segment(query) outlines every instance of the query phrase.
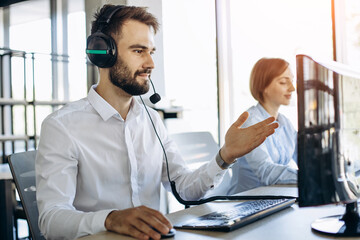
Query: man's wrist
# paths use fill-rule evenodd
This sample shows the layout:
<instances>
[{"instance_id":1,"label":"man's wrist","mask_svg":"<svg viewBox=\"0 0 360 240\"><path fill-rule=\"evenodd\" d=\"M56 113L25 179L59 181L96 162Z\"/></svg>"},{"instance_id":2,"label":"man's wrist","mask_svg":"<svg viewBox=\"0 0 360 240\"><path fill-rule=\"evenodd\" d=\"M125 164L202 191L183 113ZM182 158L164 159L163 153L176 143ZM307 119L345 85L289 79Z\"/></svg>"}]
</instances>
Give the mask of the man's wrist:
<instances>
[{"instance_id":1,"label":"man's wrist","mask_svg":"<svg viewBox=\"0 0 360 240\"><path fill-rule=\"evenodd\" d=\"M104 225L107 230L111 230L112 228L112 216L110 215L114 214L115 210L113 211L111 211L107 216L105 220L105 221Z\"/></svg>"},{"instance_id":2,"label":"man's wrist","mask_svg":"<svg viewBox=\"0 0 360 240\"><path fill-rule=\"evenodd\" d=\"M220 154L220 150L219 150L215 158L216 158L216 161L219 167L223 169L227 169L231 167L236 161L236 159L234 162L230 163L230 164L224 161Z\"/></svg>"}]
</instances>

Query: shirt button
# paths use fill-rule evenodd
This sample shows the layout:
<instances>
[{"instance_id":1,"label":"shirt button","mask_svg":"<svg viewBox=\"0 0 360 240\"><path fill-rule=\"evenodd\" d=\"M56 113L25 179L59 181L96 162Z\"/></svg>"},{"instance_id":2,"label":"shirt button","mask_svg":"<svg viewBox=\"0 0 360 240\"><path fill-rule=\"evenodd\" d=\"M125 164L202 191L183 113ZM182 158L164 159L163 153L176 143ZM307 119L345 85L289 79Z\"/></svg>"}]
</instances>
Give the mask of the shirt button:
<instances>
[{"instance_id":1,"label":"shirt button","mask_svg":"<svg viewBox=\"0 0 360 240\"><path fill-rule=\"evenodd\" d=\"M213 189L214 187L214 185L212 185L211 184L210 189Z\"/></svg>"}]
</instances>

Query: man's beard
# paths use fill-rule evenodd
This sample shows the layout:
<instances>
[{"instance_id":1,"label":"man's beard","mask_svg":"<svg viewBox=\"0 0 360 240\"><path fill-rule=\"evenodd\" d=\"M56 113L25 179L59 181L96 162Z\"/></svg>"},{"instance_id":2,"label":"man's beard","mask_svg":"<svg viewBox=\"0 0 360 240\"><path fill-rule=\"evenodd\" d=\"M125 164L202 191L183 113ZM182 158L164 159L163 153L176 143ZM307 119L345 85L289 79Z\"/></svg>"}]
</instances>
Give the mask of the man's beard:
<instances>
[{"instance_id":1,"label":"man's beard","mask_svg":"<svg viewBox=\"0 0 360 240\"><path fill-rule=\"evenodd\" d=\"M151 69L145 69L140 71L138 70L135 72L133 76L132 75L131 71L128 66L121 58L122 57L118 57L118 58L115 65L110 69L110 79L112 83L113 84L118 87L125 91L127 93L134 96L135 95L141 95L147 93L149 90L149 85L148 81L144 84L142 85L136 81L136 77L140 74L145 73L151 73Z\"/></svg>"}]
</instances>

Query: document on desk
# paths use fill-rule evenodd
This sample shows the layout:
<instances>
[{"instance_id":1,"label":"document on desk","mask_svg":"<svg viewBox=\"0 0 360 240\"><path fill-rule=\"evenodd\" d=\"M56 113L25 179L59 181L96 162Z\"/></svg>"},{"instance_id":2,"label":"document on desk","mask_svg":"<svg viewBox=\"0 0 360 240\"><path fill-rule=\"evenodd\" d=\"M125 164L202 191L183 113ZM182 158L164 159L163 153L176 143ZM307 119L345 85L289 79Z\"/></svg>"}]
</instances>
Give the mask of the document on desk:
<instances>
[{"instance_id":1,"label":"document on desk","mask_svg":"<svg viewBox=\"0 0 360 240\"><path fill-rule=\"evenodd\" d=\"M297 185L271 185L267 186L263 186L253 189L236 194L234 195L241 196L282 196L298 198L298 190Z\"/></svg>"}]
</instances>

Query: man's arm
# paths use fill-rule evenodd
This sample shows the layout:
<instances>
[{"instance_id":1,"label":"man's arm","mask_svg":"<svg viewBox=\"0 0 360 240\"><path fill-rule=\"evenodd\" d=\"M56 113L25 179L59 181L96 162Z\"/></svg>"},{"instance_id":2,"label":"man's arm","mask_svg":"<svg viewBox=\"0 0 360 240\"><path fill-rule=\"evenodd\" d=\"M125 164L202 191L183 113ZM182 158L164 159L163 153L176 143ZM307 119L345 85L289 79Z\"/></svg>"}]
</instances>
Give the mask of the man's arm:
<instances>
[{"instance_id":1,"label":"man's arm","mask_svg":"<svg viewBox=\"0 0 360 240\"><path fill-rule=\"evenodd\" d=\"M162 233L167 233L172 226L170 222L159 212L144 206L139 207L116 211L111 212L107 217L105 221L105 226L107 230L131 236L140 239L150 239L148 238L159 239L160 235L150 227L155 228ZM272 122L276 119L272 117L250 127L241 129L241 126L246 120L249 114L245 111L239 118L229 129L225 138L225 143L220 152L221 156L227 163L232 163L236 158L246 154L265 141L266 137L274 133L275 129L279 125ZM197 179L199 176L199 171L191 174ZM173 168L177 161L171 163L173 170L181 168ZM172 155L171 150L167 155ZM168 156L170 160L173 157ZM185 177L184 181L189 179ZM182 166L182 164L176 163Z\"/></svg>"},{"instance_id":2,"label":"man's arm","mask_svg":"<svg viewBox=\"0 0 360 240\"><path fill-rule=\"evenodd\" d=\"M87 234L91 234L105 230L104 221L106 217L112 209L93 212L84 212L76 210L73 204L76 191L77 167L78 163L76 159L70 156L74 155L74 145L65 128L54 120L46 119L42 124L40 141L35 164L36 174L37 201L39 212L39 226L41 231L47 239L61 238L68 239L73 239Z\"/></svg>"},{"instance_id":3,"label":"man's arm","mask_svg":"<svg viewBox=\"0 0 360 240\"><path fill-rule=\"evenodd\" d=\"M267 137L274 133L276 128L278 127L278 123L275 123L275 118L271 117L263 121L246 128L241 128L249 116L249 112L244 112L230 127L227 132L225 136L225 143L220 150L220 156L226 163L230 164L234 162L236 158L242 157L244 155L248 153L265 141L266 137Z\"/></svg>"}]
</instances>

